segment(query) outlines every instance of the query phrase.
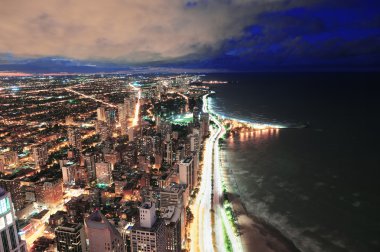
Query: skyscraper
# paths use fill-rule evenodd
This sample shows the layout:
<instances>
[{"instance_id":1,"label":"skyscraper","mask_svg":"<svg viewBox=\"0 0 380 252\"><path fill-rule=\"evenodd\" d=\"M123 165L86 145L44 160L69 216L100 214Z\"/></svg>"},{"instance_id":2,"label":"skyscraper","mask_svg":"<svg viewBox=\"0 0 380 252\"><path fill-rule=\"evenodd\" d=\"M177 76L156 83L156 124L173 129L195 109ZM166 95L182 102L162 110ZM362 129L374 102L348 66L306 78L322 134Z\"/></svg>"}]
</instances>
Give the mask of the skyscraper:
<instances>
[{"instance_id":1,"label":"skyscraper","mask_svg":"<svg viewBox=\"0 0 380 252\"><path fill-rule=\"evenodd\" d=\"M112 131L108 124L102 121L97 121L96 126L96 130L98 134L99 132L100 138L102 142L107 140L112 137Z\"/></svg>"},{"instance_id":2,"label":"skyscraper","mask_svg":"<svg viewBox=\"0 0 380 252\"><path fill-rule=\"evenodd\" d=\"M179 164L179 174L180 184L186 184L188 185L190 193L193 189L194 183L194 167L193 158L190 156L186 158Z\"/></svg>"},{"instance_id":3,"label":"skyscraper","mask_svg":"<svg viewBox=\"0 0 380 252\"><path fill-rule=\"evenodd\" d=\"M164 221L161 219L157 219L156 214L155 204L151 202L146 202L139 208L140 214L140 218L139 223L132 228L131 241L132 252L147 252L149 251L162 252L166 251L166 238Z\"/></svg>"},{"instance_id":4,"label":"skyscraper","mask_svg":"<svg viewBox=\"0 0 380 252\"><path fill-rule=\"evenodd\" d=\"M63 183L66 185L70 184L71 185L75 184L76 175L77 169L78 164L73 162L70 160L60 160L60 167L61 167Z\"/></svg>"},{"instance_id":5,"label":"skyscraper","mask_svg":"<svg viewBox=\"0 0 380 252\"><path fill-rule=\"evenodd\" d=\"M109 184L111 183L111 164L105 162L95 163L96 171L96 175L97 181L98 183Z\"/></svg>"},{"instance_id":6,"label":"skyscraper","mask_svg":"<svg viewBox=\"0 0 380 252\"><path fill-rule=\"evenodd\" d=\"M127 107L125 103L120 103L122 104L118 104L118 117L121 129L121 135L125 135L127 134L127 130L128 114Z\"/></svg>"},{"instance_id":7,"label":"skyscraper","mask_svg":"<svg viewBox=\"0 0 380 252\"><path fill-rule=\"evenodd\" d=\"M2 188L9 192L12 196L12 199L13 205L16 211L20 210L24 207L25 203L25 196L21 188L21 183L20 179L16 178L9 179L3 178L1 179L0 180L0 188Z\"/></svg>"},{"instance_id":8,"label":"skyscraper","mask_svg":"<svg viewBox=\"0 0 380 252\"><path fill-rule=\"evenodd\" d=\"M102 106L102 107L97 108L97 120L99 121L103 121L105 122L106 120L105 107Z\"/></svg>"},{"instance_id":9,"label":"skyscraper","mask_svg":"<svg viewBox=\"0 0 380 252\"><path fill-rule=\"evenodd\" d=\"M7 192L2 188L0 188L0 233L1 237L0 244L0 251L9 252L26 252L26 245L25 241L21 240L18 234L18 230L17 230L15 213L11 203L11 196L9 192Z\"/></svg>"},{"instance_id":10,"label":"skyscraper","mask_svg":"<svg viewBox=\"0 0 380 252\"><path fill-rule=\"evenodd\" d=\"M96 178L95 157L94 155L87 153L83 156L84 162L84 166L86 167L88 179L90 181L94 180Z\"/></svg>"},{"instance_id":11,"label":"skyscraper","mask_svg":"<svg viewBox=\"0 0 380 252\"><path fill-rule=\"evenodd\" d=\"M130 141L134 141L134 128L132 127L128 129L128 140Z\"/></svg>"},{"instance_id":12,"label":"skyscraper","mask_svg":"<svg viewBox=\"0 0 380 252\"><path fill-rule=\"evenodd\" d=\"M36 169L39 169L47 164L48 156L48 149L46 144L42 144L32 148L34 162L35 162Z\"/></svg>"},{"instance_id":13,"label":"skyscraper","mask_svg":"<svg viewBox=\"0 0 380 252\"><path fill-rule=\"evenodd\" d=\"M127 114L128 118L129 117L133 116L134 111L134 107L135 103L133 99L133 97L125 97L124 100L124 104Z\"/></svg>"},{"instance_id":14,"label":"skyscraper","mask_svg":"<svg viewBox=\"0 0 380 252\"><path fill-rule=\"evenodd\" d=\"M199 124L199 121L200 111L198 107L194 107L193 110L193 121L195 125Z\"/></svg>"},{"instance_id":15,"label":"skyscraper","mask_svg":"<svg viewBox=\"0 0 380 252\"><path fill-rule=\"evenodd\" d=\"M105 113L106 117L106 122L108 127L112 129L114 129L116 121L116 109L112 108L108 108Z\"/></svg>"},{"instance_id":16,"label":"skyscraper","mask_svg":"<svg viewBox=\"0 0 380 252\"><path fill-rule=\"evenodd\" d=\"M79 129L77 128L70 127L67 132L69 143L72 146L79 150L83 149L82 148L81 134Z\"/></svg>"},{"instance_id":17,"label":"skyscraper","mask_svg":"<svg viewBox=\"0 0 380 252\"><path fill-rule=\"evenodd\" d=\"M57 244L57 248L58 252L86 252L86 238L84 228L82 224L74 223L64 223L56 228L55 231L56 240Z\"/></svg>"},{"instance_id":18,"label":"skyscraper","mask_svg":"<svg viewBox=\"0 0 380 252\"><path fill-rule=\"evenodd\" d=\"M106 218L101 212L97 210L88 217L85 221L86 232L89 242L89 251L106 251L121 252L125 252L125 245L123 239L121 235L118 231Z\"/></svg>"},{"instance_id":19,"label":"skyscraper","mask_svg":"<svg viewBox=\"0 0 380 252\"><path fill-rule=\"evenodd\" d=\"M181 239L182 223L181 218L182 218L181 214L182 210L183 210L182 205L177 206L173 205L171 205L164 208L161 208L162 214L162 218L163 218L165 222L166 244L166 251L180 252L182 243Z\"/></svg>"},{"instance_id":20,"label":"skyscraper","mask_svg":"<svg viewBox=\"0 0 380 252\"><path fill-rule=\"evenodd\" d=\"M17 165L18 163L18 156L16 151L10 151L0 154L0 167L2 163L4 166Z\"/></svg>"}]
</instances>

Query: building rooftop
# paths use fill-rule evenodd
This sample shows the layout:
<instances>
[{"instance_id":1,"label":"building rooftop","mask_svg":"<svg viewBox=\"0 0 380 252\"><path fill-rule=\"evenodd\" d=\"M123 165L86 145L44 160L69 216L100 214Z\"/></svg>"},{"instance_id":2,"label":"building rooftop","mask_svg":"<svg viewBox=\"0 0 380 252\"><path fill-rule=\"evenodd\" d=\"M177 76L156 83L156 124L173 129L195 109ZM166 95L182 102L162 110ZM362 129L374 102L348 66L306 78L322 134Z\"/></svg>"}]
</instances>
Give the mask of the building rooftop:
<instances>
[{"instance_id":1,"label":"building rooftop","mask_svg":"<svg viewBox=\"0 0 380 252\"><path fill-rule=\"evenodd\" d=\"M181 185L177 184L171 184L171 185L167 187L162 190L164 192L169 192L176 193L180 192L180 189L181 191L183 187Z\"/></svg>"},{"instance_id":2,"label":"building rooftop","mask_svg":"<svg viewBox=\"0 0 380 252\"><path fill-rule=\"evenodd\" d=\"M188 157L184 159L182 163L190 163L192 159L192 157Z\"/></svg>"},{"instance_id":3,"label":"building rooftop","mask_svg":"<svg viewBox=\"0 0 380 252\"><path fill-rule=\"evenodd\" d=\"M152 202L146 202L142 204L141 207L141 208L148 209L152 208Z\"/></svg>"},{"instance_id":4,"label":"building rooftop","mask_svg":"<svg viewBox=\"0 0 380 252\"><path fill-rule=\"evenodd\" d=\"M85 221L87 228L94 229L104 229L102 230L108 229L113 235L118 236L120 237L120 233L117 230L115 226L111 224L103 214L98 210L97 210L91 214Z\"/></svg>"},{"instance_id":5,"label":"building rooftop","mask_svg":"<svg viewBox=\"0 0 380 252\"><path fill-rule=\"evenodd\" d=\"M140 223L137 223L137 224L133 226L132 231L137 231L152 232L156 232L160 226L164 223L164 220L162 219L157 219L151 228L143 227L140 226Z\"/></svg>"},{"instance_id":6,"label":"building rooftop","mask_svg":"<svg viewBox=\"0 0 380 252\"><path fill-rule=\"evenodd\" d=\"M172 205L173 206L169 206L162 209L162 217L165 221L165 223L166 225L174 222L174 223L178 221L179 220L181 216L181 212L180 208L177 207Z\"/></svg>"},{"instance_id":7,"label":"building rooftop","mask_svg":"<svg viewBox=\"0 0 380 252\"><path fill-rule=\"evenodd\" d=\"M41 219L50 211L46 209L44 210L43 210L31 218L34 219Z\"/></svg>"},{"instance_id":8,"label":"building rooftop","mask_svg":"<svg viewBox=\"0 0 380 252\"><path fill-rule=\"evenodd\" d=\"M75 232L81 229L82 228L82 224L76 223L63 223L63 224L57 227L56 230L59 231L64 231Z\"/></svg>"}]
</instances>

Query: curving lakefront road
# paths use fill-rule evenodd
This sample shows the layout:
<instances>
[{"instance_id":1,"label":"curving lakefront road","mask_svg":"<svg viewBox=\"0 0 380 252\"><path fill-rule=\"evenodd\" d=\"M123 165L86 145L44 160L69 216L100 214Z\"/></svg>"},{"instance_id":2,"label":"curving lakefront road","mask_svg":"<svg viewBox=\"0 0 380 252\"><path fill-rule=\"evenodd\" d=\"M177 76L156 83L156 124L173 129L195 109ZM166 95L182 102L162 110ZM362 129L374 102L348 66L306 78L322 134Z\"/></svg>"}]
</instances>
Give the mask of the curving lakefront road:
<instances>
[{"instance_id":1,"label":"curving lakefront road","mask_svg":"<svg viewBox=\"0 0 380 252\"><path fill-rule=\"evenodd\" d=\"M219 150L218 141L225 133L224 127L216 116L209 112L207 100L207 95L203 95L203 112L210 114L210 119L216 127L212 127L209 138L205 140L205 147L203 155L203 161L202 178L198 194L191 208L194 215L194 220L190 227L190 236L191 240L190 247L190 251L242 251L240 237L235 234L233 224L228 218L223 205L223 189L220 162L219 161Z\"/></svg>"}]
</instances>

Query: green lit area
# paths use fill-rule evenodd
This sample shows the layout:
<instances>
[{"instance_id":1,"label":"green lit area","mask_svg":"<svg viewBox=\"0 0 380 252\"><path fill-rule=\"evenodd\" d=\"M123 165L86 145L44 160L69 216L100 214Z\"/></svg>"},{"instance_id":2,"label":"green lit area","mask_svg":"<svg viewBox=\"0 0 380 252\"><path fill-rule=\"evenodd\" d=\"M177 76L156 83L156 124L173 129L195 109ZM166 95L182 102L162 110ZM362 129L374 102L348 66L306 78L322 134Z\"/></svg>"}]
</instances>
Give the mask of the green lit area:
<instances>
[{"instance_id":1,"label":"green lit area","mask_svg":"<svg viewBox=\"0 0 380 252\"><path fill-rule=\"evenodd\" d=\"M104 189L108 187L108 184L102 183L98 183L96 186L101 189Z\"/></svg>"},{"instance_id":2,"label":"green lit area","mask_svg":"<svg viewBox=\"0 0 380 252\"><path fill-rule=\"evenodd\" d=\"M173 124L182 125L186 125L192 122L193 120L193 115L190 113L186 113L188 114L184 114L174 115L168 118L169 121Z\"/></svg>"}]
</instances>

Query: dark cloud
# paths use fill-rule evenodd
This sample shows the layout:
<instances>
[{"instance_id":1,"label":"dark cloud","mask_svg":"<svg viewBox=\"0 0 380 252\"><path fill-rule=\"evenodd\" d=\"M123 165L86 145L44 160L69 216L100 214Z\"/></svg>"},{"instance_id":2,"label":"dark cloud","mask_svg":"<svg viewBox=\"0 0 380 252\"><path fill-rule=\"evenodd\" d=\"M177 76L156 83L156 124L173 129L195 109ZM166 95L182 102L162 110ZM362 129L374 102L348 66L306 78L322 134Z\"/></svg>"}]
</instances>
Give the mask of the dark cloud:
<instances>
[{"instance_id":1,"label":"dark cloud","mask_svg":"<svg viewBox=\"0 0 380 252\"><path fill-rule=\"evenodd\" d=\"M380 2L372 0L348 0L344 1L330 0L200 0L175 1L155 0L116 0L112 1L98 0L55 0L49 1L3 0L0 9L0 64L26 64L22 59L31 58L59 57L75 59L80 61L113 65L138 64L153 65L228 68L254 68L259 65L270 65L276 67L301 64L307 65L320 64L330 65L335 62L350 64L377 64L380 50Z\"/></svg>"}]
</instances>

